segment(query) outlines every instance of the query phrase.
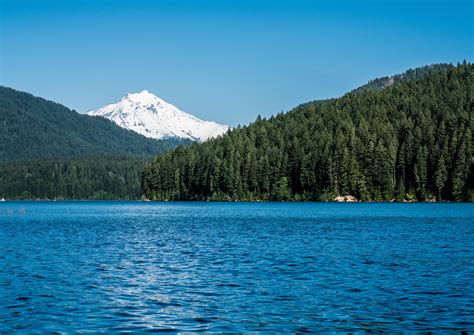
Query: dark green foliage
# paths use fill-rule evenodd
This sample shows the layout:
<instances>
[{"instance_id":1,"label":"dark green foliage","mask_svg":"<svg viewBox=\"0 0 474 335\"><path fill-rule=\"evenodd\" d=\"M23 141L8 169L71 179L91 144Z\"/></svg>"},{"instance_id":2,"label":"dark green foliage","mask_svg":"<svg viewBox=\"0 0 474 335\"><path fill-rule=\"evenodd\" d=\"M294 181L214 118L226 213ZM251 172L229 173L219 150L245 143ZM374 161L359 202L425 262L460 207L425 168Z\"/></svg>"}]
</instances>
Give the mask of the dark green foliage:
<instances>
[{"instance_id":1,"label":"dark green foliage","mask_svg":"<svg viewBox=\"0 0 474 335\"><path fill-rule=\"evenodd\" d=\"M174 140L159 141L146 138L134 132L121 128L112 122L104 118L82 115L59 104L22 92L0 86L0 162L10 160L42 158L73 157L95 154L108 154L112 153L142 155L155 155L174 148L180 144L186 144L186 141Z\"/></svg>"},{"instance_id":2,"label":"dark green foliage","mask_svg":"<svg viewBox=\"0 0 474 335\"><path fill-rule=\"evenodd\" d=\"M221 200L331 200L338 195L353 195L361 200L424 200L433 196L445 200L473 200L473 161L472 154L474 74L473 64L465 63L457 66L439 65L408 71L403 77L398 77L389 85L380 86L382 82L369 84L338 99L306 103L289 112L266 120L259 118L249 126L235 129L220 138L176 150L158 157L143 170L142 186L146 196L151 199Z\"/></svg>"},{"instance_id":3,"label":"dark green foliage","mask_svg":"<svg viewBox=\"0 0 474 335\"><path fill-rule=\"evenodd\" d=\"M93 199L97 200L108 199L137 199L141 198L140 178L143 167L151 158L126 156L109 156L94 156L66 159L33 160L27 161L11 161L0 164L0 196L9 199Z\"/></svg>"},{"instance_id":4,"label":"dark green foliage","mask_svg":"<svg viewBox=\"0 0 474 335\"><path fill-rule=\"evenodd\" d=\"M161 141L146 138L138 134L119 127L112 122L103 118L78 114L59 104L5 87L0 87L0 197L11 199L59 198L70 199L135 199L141 197L140 175L147 160L144 156L155 155L182 145L188 145L189 141L173 139Z\"/></svg>"}]
</instances>

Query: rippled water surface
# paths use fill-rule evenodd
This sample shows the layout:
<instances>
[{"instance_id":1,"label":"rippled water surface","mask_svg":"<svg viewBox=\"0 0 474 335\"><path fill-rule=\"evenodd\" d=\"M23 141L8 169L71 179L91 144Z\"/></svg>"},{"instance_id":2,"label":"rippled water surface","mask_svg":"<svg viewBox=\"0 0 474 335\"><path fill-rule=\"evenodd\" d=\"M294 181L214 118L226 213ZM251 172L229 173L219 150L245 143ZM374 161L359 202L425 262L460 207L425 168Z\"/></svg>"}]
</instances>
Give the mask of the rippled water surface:
<instances>
[{"instance_id":1,"label":"rippled water surface","mask_svg":"<svg viewBox=\"0 0 474 335\"><path fill-rule=\"evenodd\" d=\"M0 333L16 332L31 333L88 331L94 333L174 331L179 332L351 332L453 330L474 331L474 204L444 204L200 203L86 202L0 202Z\"/></svg>"}]
</instances>

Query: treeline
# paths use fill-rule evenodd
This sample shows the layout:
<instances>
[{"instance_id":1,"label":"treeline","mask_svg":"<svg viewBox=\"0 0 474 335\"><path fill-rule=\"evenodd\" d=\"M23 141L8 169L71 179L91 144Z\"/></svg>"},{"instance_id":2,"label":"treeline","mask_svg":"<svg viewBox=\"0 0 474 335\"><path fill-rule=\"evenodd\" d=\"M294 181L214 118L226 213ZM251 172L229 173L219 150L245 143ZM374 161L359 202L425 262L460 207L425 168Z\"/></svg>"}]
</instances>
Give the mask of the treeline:
<instances>
[{"instance_id":1,"label":"treeline","mask_svg":"<svg viewBox=\"0 0 474 335\"><path fill-rule=\"evenodd\" d=\"M67 159L54 159L5 162L0 164L0 197L13 200L28 199L90 199L94 200L117 199L139 199L142 194L140 183L141 173L146 163L150 161L150 157L138 157L123 155L107 155L105 156L92 156Z\"/></svg>"},{"instance_id":2,"label":"treeline","mask_svg":"<svg viewBox=\"0 0 474 335\"><path fill-rule=\"evenodd\" d=\"M460 201L473 201L474 171L472 153L473 120L474 66L465 62L457 66L435 67L433 71L424 71L423 75L414 74L413 80L399 80L383 90L373 89L356 90L338 99L304 104L287 113L266 120L259 118L251 125L233 130L223 137L161 155L145 167L142 176L142 186L147 198L159 200L332 200L338 195L352 195L366 201L417 200L421 201L429 199Z\"/></svg>"}]
</instances>

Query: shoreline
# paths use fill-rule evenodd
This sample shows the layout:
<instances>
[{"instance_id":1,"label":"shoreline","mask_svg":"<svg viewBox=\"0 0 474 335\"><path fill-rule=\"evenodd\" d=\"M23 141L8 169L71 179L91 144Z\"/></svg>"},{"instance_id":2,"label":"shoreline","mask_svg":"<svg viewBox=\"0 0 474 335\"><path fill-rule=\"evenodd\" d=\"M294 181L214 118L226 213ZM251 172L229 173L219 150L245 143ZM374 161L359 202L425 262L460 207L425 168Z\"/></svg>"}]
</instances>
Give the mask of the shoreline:
<instances>
[{"instance_id":1,"label":"shoreline","mask_svg":"<svg viewBox=\"0 0 474 335\"><path fill-rule=\"evenodd\" d=\"M403 203L407 204L418 203L474 203L473 201L397 201L394 200L390 201L301 201L283 200L279 201L261 200L154 200L132 199L5 199L4 201L0 201L0 206L2 203L21 202L136 202L167 203L178 203L182 202L189 203L345 203L350 204L365 203L363 204L372 203Z\"/></svg>"}]
</instances>

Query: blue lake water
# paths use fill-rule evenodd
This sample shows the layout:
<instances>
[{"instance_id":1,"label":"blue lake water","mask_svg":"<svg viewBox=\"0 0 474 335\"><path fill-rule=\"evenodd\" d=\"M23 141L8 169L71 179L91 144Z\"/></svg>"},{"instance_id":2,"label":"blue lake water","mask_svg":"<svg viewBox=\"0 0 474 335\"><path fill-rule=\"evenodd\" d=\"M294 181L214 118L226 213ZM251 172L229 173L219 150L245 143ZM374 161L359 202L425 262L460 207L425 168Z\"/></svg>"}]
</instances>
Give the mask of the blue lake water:
<instances>
[{"instance_id":1,"label":"blue lake water","mask_svg":"<svg viewBox=\"0 0 474 335\"><path fill-rule=\"evenodd\" d=\"M91 332L95 333L144 332L342 332L375 332L474 331L474 204L389 204L285 203L154 203L132 202L0 202L0 333Z\"/></svg>"}]
</instances>

